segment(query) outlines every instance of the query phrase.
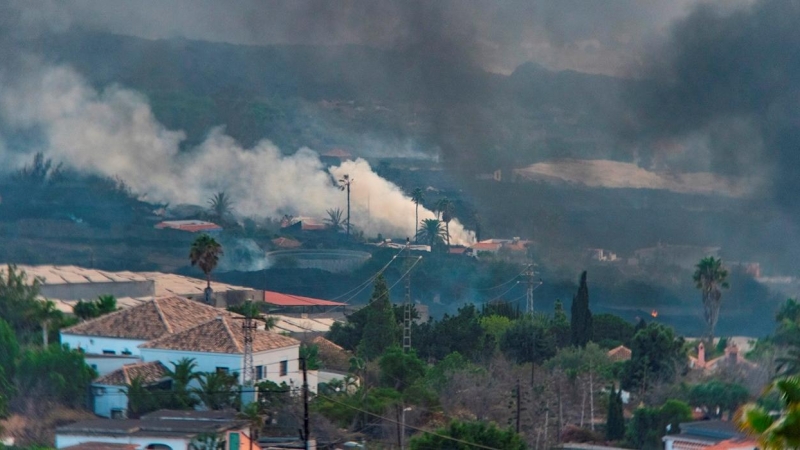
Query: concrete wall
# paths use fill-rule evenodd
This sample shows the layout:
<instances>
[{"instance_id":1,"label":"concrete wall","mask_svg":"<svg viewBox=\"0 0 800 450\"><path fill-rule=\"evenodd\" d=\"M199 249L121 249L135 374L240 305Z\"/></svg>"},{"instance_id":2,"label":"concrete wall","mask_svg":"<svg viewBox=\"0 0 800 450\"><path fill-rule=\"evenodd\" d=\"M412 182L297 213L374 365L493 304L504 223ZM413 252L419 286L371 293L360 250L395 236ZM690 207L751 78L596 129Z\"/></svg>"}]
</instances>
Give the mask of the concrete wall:
<instances>
[{"instance_id":1,"label":"concrete wall","mask_svg":"<svg viewBox=\"0 0 800 450\"><path fill-rule=\"evenodd\" d=\"M231 372L239 372L241 381L243 362L243 356L239 354L232 354L189 352L170 350L141 348L142 359L146 362L161 361L166 367L171 367L170 361L177 361L183 357L194 358L197 364L196 372L214 372L219 367L225 367ZM302 384L302 375L299 369L299 345L280 349L257 353L253 354L254 366L266 366L266 380L280 384L284 382L288 385L299 388ZM280 376L280 361L288 361L288 373L284 376Z\"/></svg>"},{"instance_id":2,"label":"concrete wall","mask_svg":"<svg viewBox=\"0 0 800 450\"><path fill-rule=\"evenodd\" d=\"M112 418L112 411L118 409L122 411L124 415L127 415L128 400L125 392L125 388L121 386L106 385L92 384L94 403L94 413L99 416L108 418Z\"/></svg>"},{"instance_id":3,"label":"concrete wall","mask_svg":"<svg viewBox=\"0 0 800 450\"><path fill-rule=\"evenodd\" d=\"M42 285L41 290L41 295L48 298L53 298L65 300L93 300L102 295L112 295L118 298L123 297L140 297L151 296L155 294L155 284L153 280L144 280L142 281L106 282L63 284Z\"/></svg>"},{"instance_id":4,"label":"concrete wall","mask_svg":"<svg viewBox=\"0 0 800 450\"><path fill-rule=\"evenodd\" d=\"M114 351L116 355L120 355L127 351L131 353L131 355L136 356L141 355L138 346L146 342L145 340L140 340L113 338L77 335L61 332L61 343L69 345L73 349L81 349L88 354L103 354L103 351Z\"/></svg>"},{"instance_id":5,"label":"concrete wall","mask_svg":"<svg viewBox=\"0 0 800 450\"><path fill-rule=\"evenodd\" d=\"M90 355L85 355L85 360L88 365L97 371L98 376L102 376L121 368L124 365L141 362L141 358L138 356L122 357L118 356Z\"/></svg>"}]
</instances>

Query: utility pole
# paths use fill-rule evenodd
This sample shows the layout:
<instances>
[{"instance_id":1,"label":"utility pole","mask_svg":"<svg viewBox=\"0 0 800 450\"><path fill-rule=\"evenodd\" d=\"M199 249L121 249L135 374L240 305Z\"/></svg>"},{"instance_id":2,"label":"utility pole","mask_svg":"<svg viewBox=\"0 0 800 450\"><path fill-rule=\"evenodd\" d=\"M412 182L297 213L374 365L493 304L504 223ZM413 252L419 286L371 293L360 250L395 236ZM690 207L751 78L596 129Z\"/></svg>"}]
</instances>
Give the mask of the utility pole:
<instances>
[{"instance_id":1,"label":"utility pole","mask_svg":"<svg viewBox=\"0 0 800 450\"><path fill-rule=\"evenodd\" d=\"M521 407L521 397L520 382L519 377L516 382L516 433L520 434L520 429Z\"/></svg>"},{"instance_id":2,"label":"utility pole","mask_svg":"<svg viewBox=\"0 0 800 450\"><path fill-rule=\"evenodd\" d=\"M309 411L309 398L308 394L309 390L307 376L307 360L302 356L300 359L303 376L303 407L304 405L303 414L303 425L302 438L304 442L304 448L307 450L311 450L310 441Z\"/></svg>"}]
</instances>

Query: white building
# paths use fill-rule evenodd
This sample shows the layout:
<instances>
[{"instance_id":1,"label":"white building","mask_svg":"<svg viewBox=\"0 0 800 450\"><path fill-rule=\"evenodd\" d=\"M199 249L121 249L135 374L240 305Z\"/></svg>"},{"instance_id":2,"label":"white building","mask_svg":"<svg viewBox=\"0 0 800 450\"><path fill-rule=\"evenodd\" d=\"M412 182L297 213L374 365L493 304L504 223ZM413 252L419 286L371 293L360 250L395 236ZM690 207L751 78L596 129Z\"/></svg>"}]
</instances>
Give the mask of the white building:
<instances>
[{"instance_id":1,"label":"white building","mask_svg":"<svg viewBox=\"0 0 800 450\"><path fill-rule=\"evenodd\" d=\"M202 372L211 372L220 371L239 374L241 384L243 376L244 348L245 342L242 320L233 315L221 315L211 320L178 333L168 335L139 346L143 361L177 361L183 358L193 358L197 364L196 370ZM300 341L293 338L272 332L259 329L253 332L253 348L254 378L256 382L267 380L280 384L282 383L299 388L302 384L302 376L299 363L299 353ZM316 386L316 380L309 380L309 386Z\"/></svg>"},{"instance_id":2,"label":"white building","mask_svg":"<svg viewBox=\"0 0 800 450\"><path fill-rule=\"evenodd\" d=\"M183 358L193 358L198 372L222 371L239 374L241 383L243 375L245 341L242 316L181 297L162 297L73 326L60 332L62 343L84 351L86 361L101 375L93 384L95 414L107 417L123 415L127 408L127 400L123 387L139 374L151 385L161 381L164 371ZM259 381L267 380L280 384L285 383L298 389L302 386L302 375L299 365L299 353L300 341L271 331L256 329L253 333L254 380ZM316 372L308 371L309 389L316 390L317 383Z\"/></svg>"},{"instance_id":3,"label":"white building","mask_svg":"<svg viewBox=\"0 0 800 450\"><path fill-rule=\"evenodd\" d=\"M57 308L66 313L70 313L78 300L94 300L101 295L114 295L117 299L117 306L121 308L131 307L156 297L169 296L180 296L192 299L204 300L207 280L180 275L155 272L133 272L127 271L113 272L74 266L38 265L40 266L17 265L17 269L25 272L29 280L38 279L41 284L40 291L42 296L54 302ZM262 297L261 291L246 287L231 285L212 281L211 285L216 306L224 306L237 303L249 298L254 300Z\"/></svg>"},{"instance_id":4,"label":"white building","mask_svg":"<svg viewBox=\"0 0 800 450\"><path fill-rule=\"evenodd\" d=\"M223 310L181 297L173 296L156 298L131 308L119 311L87 321L61 331L61 343L85 352L87 363L97 370L99 375L104 375L120 368L124 365L142 361L139 345L191 328L215 318L220 315L232 315Z\"/></svg>"},{"instance_id":5,"label":"white building","mask_svg":"<svg viewBox=\"0 0 800 450\"><path fill-rule=\"evenodd\" d=\"M189 450L193 442L206 436L218 436L219 441L224 442L223 448L233 450L246 450L250 448L247 421L235 419L235 413L222 411L192 412L159 411L135 420L128 419L122 420L94 419L80 422L61 427L56 430L55 448L60 449L82 449L105 448L110 444L118 446L127 445L136 450Z\"/></svg>"},{"instance_id":6,"label":"white building","mask_svg":"<svg viewBox=\"0 0 800 450\"><path fill-rule=\"evenodd\" d=\"M123 418L127 416L128 402L126 387L136 378L140 379L145 386L155 386L161 383L167 383L171 381L166 378L167 368L159 361L153 362L143 362L126 365L119 369L98 378L92 384L93 410L98 416L114 418Z\"/></svg>"}]
</instances>

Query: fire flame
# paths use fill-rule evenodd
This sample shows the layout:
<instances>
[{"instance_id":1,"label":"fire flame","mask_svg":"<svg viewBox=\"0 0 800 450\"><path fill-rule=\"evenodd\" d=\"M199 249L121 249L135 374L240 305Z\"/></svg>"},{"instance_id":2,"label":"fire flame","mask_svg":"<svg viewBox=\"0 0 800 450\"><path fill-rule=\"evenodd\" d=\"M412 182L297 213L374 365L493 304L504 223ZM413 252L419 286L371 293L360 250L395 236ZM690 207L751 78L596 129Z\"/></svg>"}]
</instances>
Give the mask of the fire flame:
<instances>
[{"instance_id":1,"label":"fire flame","mask_svg":"<svg viewBox=\"0 0 800 450\"><path fill-rule=\"evenodd\" d=\"M658 311L654 309L650 313L653 318L659 317L658 316Z\"/></svg>"}]
</instances>

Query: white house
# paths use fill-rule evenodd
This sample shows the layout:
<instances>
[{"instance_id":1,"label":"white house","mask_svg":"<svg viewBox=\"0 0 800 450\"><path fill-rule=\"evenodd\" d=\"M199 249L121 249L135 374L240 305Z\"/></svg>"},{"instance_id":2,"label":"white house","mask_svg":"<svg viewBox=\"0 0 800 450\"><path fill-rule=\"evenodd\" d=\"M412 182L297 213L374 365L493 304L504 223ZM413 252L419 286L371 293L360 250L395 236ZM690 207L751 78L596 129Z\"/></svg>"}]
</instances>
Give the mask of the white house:
<instances>
[{"instance_id":1,"label":"white house","mask_svg":"<svg viewBox=\"0 0 800 450\"><path fill-rule=\"evenodd\" d=\"M233 315L220 315L220 316L189 329L140 345L140 351L144 361L176 361L182 358L193 358L197 364L196 370L203 372L225 371L239 373L241 383L243 372L245 338L242 321ZM257 382L267 380L280 384L282 383L299 388L302 384L302 376L299 363L299 353L300 341L290 337L261 329L253 330L253 348L254 378ZM309 386L313 391L316 387L316 380L309 379Z\"/></svg>"},{"instance_id":2,"label":"white house","mask_svg":"<svg viewBox=\"0 0 800 450\"><path fill-rule=\"evenodd\" d=\"M231 315L226 311L182 297L171 296L156 298L131 308L119 311L87 321L61 331L61 343L68 345L72 348L84 351L87 363L93 367L102 376L120 368L125 365L141 361L139 345L188 329L215 318L220 315Z\"/></svg>"},{"instance_id":3,"label":"white house","mask_svg":"<svg viewBox=\"0 0 800 450\"><path fill-rule=\"evenodd\" d=\"M156 298L128 309L119 311L77 325L61 331L62 343L84 351L87 363L97 370L100 377L93 384L95 414L106 417L122 416L127 408L127 399L123 387L139 374L147 383L156 384L161 381L164 371L182 358L193 358L199 372L225 371L239 374L241 383L243 375L245 341L242 316L188 299L174 296ZM256 381L269 380L278 384L285 383L298 389L302 386L302 375L299 364L299 340L262 329L253 330L253 345L254 377ZM317 385L316 372L308 371L309 389L316 390Z\"/></svg>"},{"instance_id":4,"label":"white house","mask_svg":"<svg viewBox=\"0 0 800 450\"><path fill-rule=\"evenodd\" d=\"M186 412L158 411L136 420L126 419L119 420L95 419L80 422L61 427L56 430L56 449L75 448L98 448L105 444L126 444L137 450L189 450L193 441L214 435L218 442L224 442L224 450L246 450L250 448L247 421L235 419L235 413L215 411L211 412Z\"/></svg>"},{"instance_id":5,"label":"white house","mask_svg":"<svg viewBox=\"0 0 800 450\"><path fill-rule=\"evenodd\" d=\"M166 378L167 368L159 361L153 362L143 362L126 365L93 381L92 385L93 409L98 416L114 418L123 418L127 416L128 401L126 386L131 384L132 380L138 378L145 386L153 386L170 381Z\"/></svg>"}]
</instances>

